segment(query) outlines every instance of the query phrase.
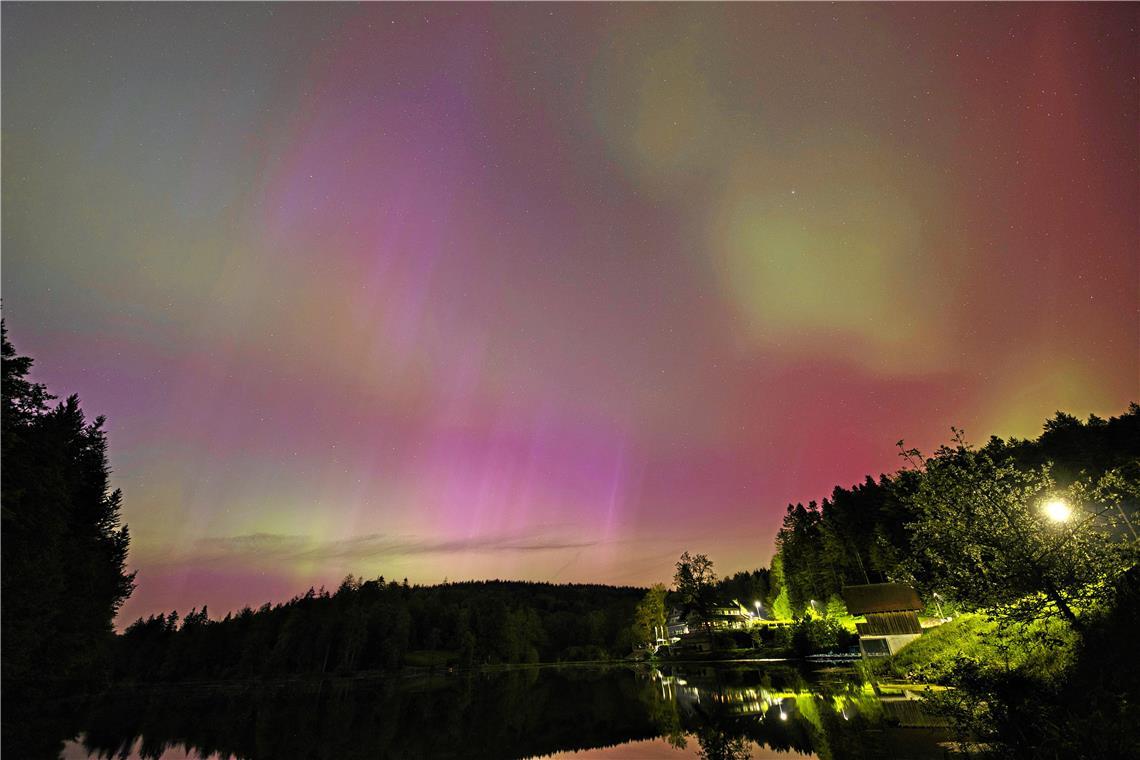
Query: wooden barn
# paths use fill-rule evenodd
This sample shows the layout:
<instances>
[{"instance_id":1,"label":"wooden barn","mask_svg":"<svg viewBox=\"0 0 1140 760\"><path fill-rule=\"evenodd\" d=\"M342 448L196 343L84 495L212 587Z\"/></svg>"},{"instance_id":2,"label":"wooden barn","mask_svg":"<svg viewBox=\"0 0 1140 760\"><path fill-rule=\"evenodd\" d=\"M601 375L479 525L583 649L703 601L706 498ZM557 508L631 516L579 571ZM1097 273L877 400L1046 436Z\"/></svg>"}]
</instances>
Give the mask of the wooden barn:
<instances>
[{"instance_id":1,"label":"wooden barn","mask_svg":"<svg viewBox=\"0 0 1140 760\"><path fill-rule=\"evenodd\" d=\"M857 630L860 636L860 648L864 657L880 657L892 655L921 635L922 630L917 613L924 607L915 590L907 584L881 583L843 587L842 595L848 610L852 615L864 615L867 622L857 624Z\"/></svg>"}]
</instances>

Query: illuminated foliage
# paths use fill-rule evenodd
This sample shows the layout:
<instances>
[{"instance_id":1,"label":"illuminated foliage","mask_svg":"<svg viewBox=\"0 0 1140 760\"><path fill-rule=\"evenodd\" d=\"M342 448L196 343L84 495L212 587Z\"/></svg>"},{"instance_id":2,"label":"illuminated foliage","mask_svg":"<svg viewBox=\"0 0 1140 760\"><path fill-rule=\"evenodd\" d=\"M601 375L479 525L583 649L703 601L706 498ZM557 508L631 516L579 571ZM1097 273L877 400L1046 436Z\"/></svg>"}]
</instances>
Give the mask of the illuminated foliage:
<instances>
[{"instance_id":1,"label":"illuminated foliage","mask_svg":"<svg viewBox=\"0 0 1140 760\"><path fill-rule=\"evenodd\" d=\"M992 438L977 451L960 444L940 449L930 470L917 452L909 451L912 467L849 487L838 487L821 503L789 504L772 563L770 603L783 596L798 615L813 598L822 603L846 585L897 580L915 584L929 603L940 595L930 614L953 611L961 600L967 607L1016 601L1021 608L1016 619L1032 618L1043 606L1061 610L1044 581L1058 585L1060 597L1087 606L1104 583L1136 561L1135 518L1126 519L1140 501L1140 407L1133 403L1124 414L1105 420L1092 415L1086 423L1061 412L1045 422L1040 437L1030 440ZM1074 517L1064 524L1049 520L1040 507L1061 497ZM955 600L947 582L967 588L967 599ZM972 576L986 574L988 591L980 592ZM965 488L963 477L978 487L963 497L956 489ZM1019 562L1024 572L1011 574L1009 587L1002 578ZM1049 572L1035 581L1034 568L1047 568ZM958 507L967 503L969 519Z\"/></svg>"},{"instance_id":2,"label":"illuminated foliage","mask_svg":"<svg viewBox=\"0 0 1140 760\"><path fill-rule=\"evenodd\" d=\"M664 584L656 584L649 590L644 598L640 601L635 609L632 633L635 645L645 645L655 642L666 623L666 590Z\"/></svg>"},{"instance_id":3,"label":"illuminated foliage","mask_svg":"<svg viewBox=\"0 0 1140 760\"><path fill-rule=\"evenodd\" d=\"M777 552L773 557L770 570L771 576L771 585L772 597L770 601L770 606L773 617L780 620L790 620L793 616L784 569L784 562L782 552Z\"/></svg>"},{"instance_id":4,"label":"illuminated foliage","mask_svg":"<svg viewBox=\"0 0 1140 760\"><path fill-rule=\"evenodd\" d=\"M972 450L959 436L954 447L943 447L924 463L918 487L910 499L917 519L910 525L916 570L932 588L942 589L957 600L1011 620L1024 621L1059 614L1074 626L1079 626L1078 611L1096 602L1097 593L1125 569L1135 548L1112 539L1111 524L1105 522L1106 511L1093 503L1079 503L1071 496L1104 492L1098 485L1068 489L1059 488L1047 466L1026 468L996 461L987 451ZM1070 524L1057 525L1043 506L1063 497L1081 507ZM1119 475L1112 475L1110 481L1117 484Z\"/></svg>"}]
</instances>

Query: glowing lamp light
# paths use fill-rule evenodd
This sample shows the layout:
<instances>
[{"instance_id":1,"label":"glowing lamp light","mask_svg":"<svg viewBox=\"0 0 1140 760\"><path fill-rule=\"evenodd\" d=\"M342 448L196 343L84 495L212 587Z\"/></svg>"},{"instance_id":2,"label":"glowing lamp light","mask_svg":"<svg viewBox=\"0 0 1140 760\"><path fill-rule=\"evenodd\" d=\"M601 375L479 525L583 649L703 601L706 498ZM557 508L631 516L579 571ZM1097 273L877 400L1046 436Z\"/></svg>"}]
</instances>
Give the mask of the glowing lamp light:
<instances>
[{"instance_id":1,"label":"glowing lamp light","mask_svg":"<svg viewBox=\"0 0 1140 760\"><path fill-rule=\"evenodd\" d=\"M1072 518L1072 507L1065 500L1058 498L1054 498L1049 500L1043 504L1042 510L1046 517L1053 522L1062 523L1066 522Z\"/></svg>"}]
</instances>

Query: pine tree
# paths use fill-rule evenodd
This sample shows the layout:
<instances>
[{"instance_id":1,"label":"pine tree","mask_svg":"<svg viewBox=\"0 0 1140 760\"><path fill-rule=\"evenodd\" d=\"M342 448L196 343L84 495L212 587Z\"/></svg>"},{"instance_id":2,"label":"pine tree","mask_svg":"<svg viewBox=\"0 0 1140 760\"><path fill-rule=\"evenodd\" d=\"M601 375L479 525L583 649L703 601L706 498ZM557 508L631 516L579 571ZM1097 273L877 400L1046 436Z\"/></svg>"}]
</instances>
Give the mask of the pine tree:
<instances>
[{"instance_id":1,"label":"pine tree","mask_svg":"<svg viewBox=\"0 0 1140 760\"><path fill-rule=\"evenodd\" d=\"M130 535L120 523L121 492L110 490L106 439L102 416L89 424L75 395L50 408L51 397L44 386L27 379L33 360L16 354L4 326L2 340L3 378L2 543L2 628L3 676L6 686L16 682L98 678L103 675L114 615L133 589L133 575L124 570Z\"/></svg>"}]
</instances>

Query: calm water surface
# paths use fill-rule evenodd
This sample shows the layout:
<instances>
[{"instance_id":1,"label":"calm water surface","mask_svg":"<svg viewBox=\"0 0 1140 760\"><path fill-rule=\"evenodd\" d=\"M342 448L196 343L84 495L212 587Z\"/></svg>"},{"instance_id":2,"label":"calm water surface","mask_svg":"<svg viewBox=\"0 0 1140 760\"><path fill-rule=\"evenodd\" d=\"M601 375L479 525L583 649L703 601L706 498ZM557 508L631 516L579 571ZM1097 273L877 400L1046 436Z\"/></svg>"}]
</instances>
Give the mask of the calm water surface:
<instances>
[{"instance_id":1,"label":"calm water surface","mask_svg":"<svg viewBox=\"0 0 1140 760\"><path fill-rule=\"evenodd\" d=\"M765 664L676 665L669 667L545 667L469 674L426 676L393 680L355 680L251 686L158 688L110 695L73 707L57 729L54 756L77 760L92 758L303 758L532 758L630 760L705 758L712 760L778 758L943 758L946 733L907 692L887 690L879 697L849 669L805 670L769 662Z\"/></svg>"}]
</instances>

